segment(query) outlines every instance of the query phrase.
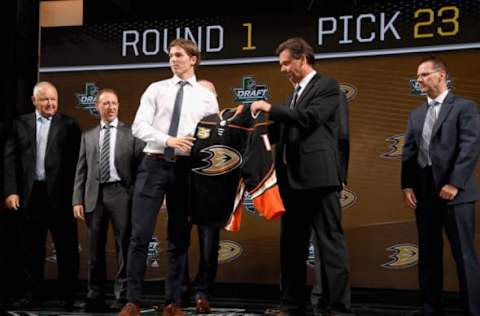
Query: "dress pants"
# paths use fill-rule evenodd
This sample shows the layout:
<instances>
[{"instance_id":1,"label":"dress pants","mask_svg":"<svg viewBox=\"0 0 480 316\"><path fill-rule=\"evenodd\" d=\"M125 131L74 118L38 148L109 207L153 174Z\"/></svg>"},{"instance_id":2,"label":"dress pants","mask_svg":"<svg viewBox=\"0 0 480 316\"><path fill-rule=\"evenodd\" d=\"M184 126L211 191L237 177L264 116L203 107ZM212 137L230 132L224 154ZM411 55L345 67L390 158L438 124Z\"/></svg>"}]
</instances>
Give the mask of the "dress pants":
<instances>
[{"instance_id":1,"label":"dress pants","mask_svg":"<svg viewBox=\"0 0 480 316\"><path fill-rule=\"evenodd\" d=\"M443 283L443 238L442 231L445 229L456 265L460 290L460 295L463 309L469 315L480 316L480 272L474 244L475 230L475 203L467 203L455 205L448 205L445 200L441 199L438 195L441 188L435 188L431 166L419 170L419 184L415 191L418 203L415 211L418 235L419 251L419 279L424 305L424 314L429 315L443 315L441 303Z\"/></svg>"},{"instance_id":2,"label":"dress pants","mask_svg":"<svg viewBox=\"0 0 480 316\"><path fill-rule=\"evenodd\" d=\"M322 289L322 297L325 308L329 311L348 314L350 310L350 288L349 281L350 271L349 262L343 230L341 224L341 212L337 188L322 188L306 190L297 190L281 185L281 193L287 212L282 216L280 244L281 260L281 310L290 315L304 315L306 311L306 263L310 238L312 232L318 246L319 255L321 259Z\"/></svg>"},{"instance_id":3,"label":"dress pants","mask_svg":"<svg viewBox=\"0 0 480 316\"><path fill-rule=\"evenodd\" d=\"M99 195L97 205L93 211L86 214L87 233L89 244L89 280L87 298L90 300L104 300L104 286L106 282L106 252L107 234L110 220L111 221L113 230L115 243L117 264L117 270L114 283L114 295L116 300L121 301L126 300L126 274L127 258L131 227L130 224L130 215L131 199L129 189L124 187L120 182L100 184Z\"/></svg>"},{"instance_id":4,"label":"dress pants","mask_svg":"<svg viewBox=\"0 0 480 316\"><path fill-rule=\"evenodd\" d=\"M67 301L73 301L77 289L79 266L78 238L77 223L72 214L71 205L67 207L63 208L54 207L50 201L47 189L46 182L36 182L34 183L29 203L27 207L22 210L23 233L26 269L30 282L29 290L34 297L41 294L43 286L46 251L45 245L48 231L50 231L55 246L56 260L57 260L59 293L60 298Z\"/></svg>"},{"instance_id":5,"label":"dress pants","mask_svg":"<svg viewBox=\"0 0 480 316\"><path fill-rule=\"evenodd\" d=\"M195 299L209 299L210 295L212 291L217 271L218 265L219 239L219 229L213 226L196 224L198 235L200 256L197 273L193 285L194 295ZM188 302L191 289L191 285L187 265L186 269L185 278L183 284L183 296L182 300L184 304Z\"/></svg>"},{"instance_id":6,"label":"dress pants","mask_svg":"<svg viewBox=\"0 0 480 316\"><path fill-rule=\"evenodd\" d=\"M149 243L153 235L157 216L165 195L167 203L168 217L167 231L168 253L168 273L165 285L166 304L174 303L180 305L182 296L182 283L186 269L187 259L187 252L190 240L190 229L188 205L188 177L190 166L190 161L187 157L171 162L152 156L146 155L140 164L136 179L132 212L132 235L129 247L127 270L127 301L138 304L142 293L148 248Z\"/></svg>"},{"instance_id":7,"label":"dress pants","mask_svg":"<svg viewBox=\"0 0 480 316\"><path fill-rule=\"evenodd\" d=\"M321 314L324 309L324 303L322 300L322 280L321 263L321 259L319 253L319 246L317 243L317 238L315 238L314 232L312 232L311 241L312 246L313 244L315 256L314 261L314 284L311 291L310 296L310 301L314 311L314 315Z\"/></svg>"}]
</instances>

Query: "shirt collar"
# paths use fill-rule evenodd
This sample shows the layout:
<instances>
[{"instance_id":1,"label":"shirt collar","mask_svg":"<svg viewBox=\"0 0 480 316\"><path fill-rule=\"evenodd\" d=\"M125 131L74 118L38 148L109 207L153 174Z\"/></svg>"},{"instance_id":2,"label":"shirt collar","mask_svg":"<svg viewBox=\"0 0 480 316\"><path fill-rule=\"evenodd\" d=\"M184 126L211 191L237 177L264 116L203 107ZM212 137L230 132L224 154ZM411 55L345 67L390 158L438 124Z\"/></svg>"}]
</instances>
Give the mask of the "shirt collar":
<instances>
[{"instance_id":1,"label":"shirt collar","mask_svg":"<svg viewBox=\"0 0 480 316\"><path fill-rule=\"evenodd\" d=\"M446 90L434 99L433 99L428 96L427 95L427 100L428 104L431 104L431 102L436 101L439 103L437 104L443 104L443 103L449 92L448 88L447 90Z\"/></svg>"},{"instance_id":2,"label":"shirt collar","mask_svg":"<svg viewBox=\"0 0 480 316\"><path fill-rule=\"evenodd\" d=\"M118 124L118 118L116 118L111 122L109 123L110 127L112 127L117 128ZM106 122L102 121L100 122L102 130L106 124Z\"/></svg>"},{"instance_id":3,"label":"shirt collar","mask_svg":"<svg viewBox=\"0 0 480 316\"><path fill-rule=\"evenodd\" d=\"M191 77L185 80L182 79L176 75L174 75L172 79L175 85L182 81L187 81L189 84L193 86L197 81L196 78L196 76L194 75Z\"/></svg>"},{"instance_id":4,"label":"shirt collar","mask_svg":"<svg viewBox=\"0 0 480 316\"><path fill-rule=\"evenodd\" d=\"M51 117L46 117L42 116L38 110L35 110L36 118L37 122L39 118L45 119L45 120L49 121L53 118Z\"/></svg>"},{"instance_id":5,"label":"shirt collar","mask_svg":"<svg viewBox=\"0 0 480 316\"><path fill-rule=\"evenodd\" d=\"M305 88L317 72L314 70L313 70L303 78L297 86L300 85L299 95L300 94L301 94Z\"/></svg>"}]
</instances>

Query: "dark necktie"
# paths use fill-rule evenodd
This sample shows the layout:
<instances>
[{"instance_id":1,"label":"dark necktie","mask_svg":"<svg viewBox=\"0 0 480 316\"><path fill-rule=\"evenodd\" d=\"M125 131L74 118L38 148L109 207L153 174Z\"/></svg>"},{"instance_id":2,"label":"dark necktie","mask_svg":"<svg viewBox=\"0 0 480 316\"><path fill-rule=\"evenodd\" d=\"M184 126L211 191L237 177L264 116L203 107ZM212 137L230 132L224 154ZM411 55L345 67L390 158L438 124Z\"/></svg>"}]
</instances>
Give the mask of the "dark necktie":
<instances>
[{"instance_id":1,"label":"dark necktie","mask_svg":"<svg viewBox=\"0 0 480 316\"><path fill-rule=\"evenodd\" d=\"M170 125L168 135L172 137L176 137L177 135L179 124L182 105L183 99L183 89L186 84L188 84L188 81L181 81L177 83L180 85L175 98L173 111ZM173 147L167 147L164 152L165 157L171 160L174 156L175 151Z\"/></svg>"},{"instance_id":2,"label":"dark necktie","mask_svg":"<svg viewBox=\"0 0 480 316\"><path fill-rule=\"evenodd\" d=\"M102 145L100 159L100 181L101 183L105 183L109 181L110 179L110 131L111 127L109 124L105 124L103 128L104 130L103 140Z\"/></svg>"},{"instance_id":3,"label":"dark necktie","mask_svg":"<svg viewBox=\"0 0 480 316\"><path fill-rule=\"evenodd\" d=\"M437 118L435 107L441 103L433 101L428 104L428 108L423 128L422 133L422 138L417 159L418 164L423 168L427 166L427 165L431 165L431 159L429 153L429 149L432 133L433 128Z\"/></svg>"},{"instance_id":4,"label":"dark necktie","mask_svg":"<svg viewBox=\"0 0 480 316\"><path fill-rule=\"evenodd\" d=\"M301 88L300 84L299 86L298 84L294 91L294 94L290 103L289 107L290 109L294 109L296 105L298 99L298 95Z\"/></svg>"},{"instance_id":5,"label":"dark necktie","mask_svg":"<svg viewBox=\"0 0 480 316\"><path fill-rule=\"evenodd\" d=\"M299 85L297 85L294 91L294 93L290 103L289 106L290 109L294 109L296 105L298 98L299 92L301 88L301 86ZM289 131L289 129L286 125L285 129L284 134L285 132L284 138L285 136L285 143L283 148L282 159L285 164L287 164L286 152L288 135Z\"/></svg>"}]
</instances>

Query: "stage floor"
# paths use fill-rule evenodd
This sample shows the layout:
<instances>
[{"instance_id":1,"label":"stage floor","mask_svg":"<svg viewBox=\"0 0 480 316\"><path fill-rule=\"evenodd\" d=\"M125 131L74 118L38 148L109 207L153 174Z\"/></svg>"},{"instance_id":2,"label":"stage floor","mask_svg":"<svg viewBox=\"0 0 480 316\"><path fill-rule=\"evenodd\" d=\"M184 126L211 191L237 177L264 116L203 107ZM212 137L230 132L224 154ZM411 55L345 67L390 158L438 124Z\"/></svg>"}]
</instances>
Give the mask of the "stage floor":
<instances>
[{"instance_id":1,"label":"stage floor","mask_svg":"<svg viewBox=\"0 0 480 316\"><path fill-rule=\"evenodd\" d=\"M212 313L203 315L230 316L259 315L271 316L277 312L279 294L277 285L240 284L217 284L210 302L212 307ZM412 290L364 289L353 288L352 293L352 307L356 316L407 316L420 315L415 312L422 308L419 299L420 295L418 291ZM20 308L4 305L1 314L11 316L59 316L66 315L71 316L116 315L115 311L107 310L103 313L83 313L83 301L84 293L79 293L74 308L73 312L64 312L59 306L59 302L54 299L46 299L40 307ZM164 301L163 282L157 283L147 283L141 304L142 310L142 316L161 316ZM449 292L444 295L445 316L458 316L463 315L460 310L460 304L458 294ZM197 315L194 307L188 307L183 310L189 315ZM315 316L313 310L309 307L307 316ZM107 296L107 305L112 302L113 297Z\"/></svg>"}]
</instances>

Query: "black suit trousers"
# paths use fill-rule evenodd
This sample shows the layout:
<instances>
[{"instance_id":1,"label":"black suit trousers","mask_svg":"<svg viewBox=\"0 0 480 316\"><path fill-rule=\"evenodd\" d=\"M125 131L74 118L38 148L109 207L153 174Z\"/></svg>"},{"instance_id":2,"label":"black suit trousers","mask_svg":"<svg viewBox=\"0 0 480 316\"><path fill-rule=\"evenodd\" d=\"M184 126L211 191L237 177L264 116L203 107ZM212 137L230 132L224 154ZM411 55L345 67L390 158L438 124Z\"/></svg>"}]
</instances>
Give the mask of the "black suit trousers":
<instances>
[{"instance_id":1,"label":"black suit trousers","mask_svg":"<svg viewBox=\"0 0 480 316\"><path fill-rule=\"evenodd\" d=\"M52 206L45 182L34 182L31 197L28 206L22 210L23 234L25 254L26 269L31 282L30 289L34 295L41 291L44 278L44 271L46 252L45 245L48 231L50 231L55 247L55 251L58 270L59 293L62 299L69 300L74 298L75 293L78 281L79 261L77 224L74 218L71 210L71 206L60 209Z\"/></svg>"},{"instance_id":2,"label":"black suit trousers","mask_svg":"<svg viewBox=\"0 0 480 316\"><path fill-rule=\"evenodd\" d=\"M116 251L117 267L114 284L114 291L115 299L120 300L126 300L126 274L127 258L131 227L130 223L131 211L130 213L131 200L129 189L125 187L120 182L101 184L96 208L93 211L86 214L86 219L89 249L89 279L87 298L94 300L99 299L104 300L104 288L106 281L106 248L108 227L110 222L112 223Z\"/></svg>"},{"instance_id":3,"label":"black suit trousers","mask_svg":"<svg viewBox=\"0 0 480 316\"><path fill-rule=\"evenodd\" d=\"M280 245L281 257L281 299L282 309L290 314L304 314L306 302L306 262L309 244L312 231L321 258L322 292L324 307L329 310L339 312L350 312L350 287L349 283L350 269L345 240L341 223L341 212L337 188L326 189L322 188L305 190L296 190L284 185L281 191L286 208L286 213L282 216Z\"/></svg>"},{"instance_id":4,"label":"black suit trousers","mask_svg":"<svg viewBox=\"0 0 480 316\"><path fill-rule=\"evenodd\" d=\"M442 231L445 229L456 265L460 289L460 294L464 310L470 315L480 316L480 301L478 297L480 290L480 272L474 244L475 228L475 203L466 203L450 206L442 199L438 195L441 188L435 188L433 180L432 167L427 167L418 171L419 184L415 191L418 203L415 214L417 225L419 249L419 281L424 303L424 310L426 315L439 315L443 313L441 305L441 297L443 285L443 238Z\"/></svg>"},{"instance_id":5,"label":"black suit trousers","mask_svg":"<svg viewBox=\"0 0 480 316\"><path fill-rule=\"evenodd\" d=\"M195 299L203 298L204 299L209 299L212 291L218 267L219 243L219 237L220 235L219 228L209 225L202 225L198 224L196 225L198 236L200 257L199 260L197 273L194 280L193 287L194 295ZM187 265L185 276L183 283L183 289L184 297L182 298L183 304L188 304L191 288L191 284Z\"/></svg>"},{"instance_id":6,"label":"black suit trousers","mask_svg":"<svg viewBox=\"0 0 480 316\"><path fill-rule=\"evenodd\" d=\"M166 194L168 217L167 231L168 253L168 273L165 285L166 303L181 303L182 294L182 283L185 277L187 254L190 238L190 229L188 203L188 179L190 164L188 159L169 162L161 159L146 155L139 167L135 185L132 212L132 235L129 247L127 269L127 298L129 302L138 303L141 296L149 243L154 232L157 215Z\"/></svg>"}]
</instances>

